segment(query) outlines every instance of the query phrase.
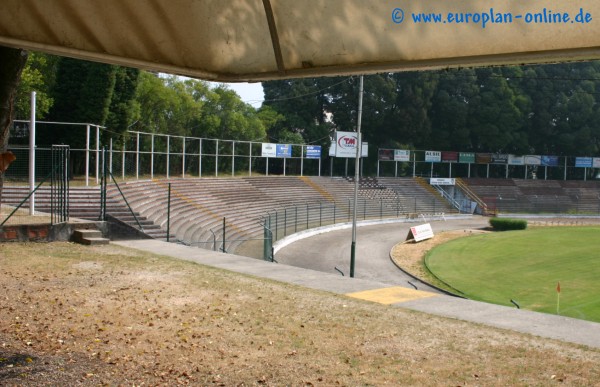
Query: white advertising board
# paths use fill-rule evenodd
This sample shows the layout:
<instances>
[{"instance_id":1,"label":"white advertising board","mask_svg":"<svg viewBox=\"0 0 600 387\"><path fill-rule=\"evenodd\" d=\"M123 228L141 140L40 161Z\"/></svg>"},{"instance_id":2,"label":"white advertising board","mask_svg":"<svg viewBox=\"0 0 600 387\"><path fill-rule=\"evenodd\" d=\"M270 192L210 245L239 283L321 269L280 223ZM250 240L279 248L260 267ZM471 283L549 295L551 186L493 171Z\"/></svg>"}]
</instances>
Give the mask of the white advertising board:
<instances>
[{"instance_id":1,"label":"white advertising board","mask_svg":"<svg viewBox=\"0 0 600 387\"><path fill-rule=\"evenodd\" d=\"M273 143L262 143L262 157L276 157L277 152L277 145Z\"/></svg>"},{"instance_id":2,"label":"white advertising board","mask_svg":"<svg viewBox=\"0 0 600 387\"><path fill-rule=\"evenodd\" d=\"M525 157L523 156L518 156L510 154L509 153L508 160L508 164L511 165L524 165L525 163Z\"/></svg>"},{"instance_id":3,"label":"white advertising board","mask_svg":"<svg viewBox=\"0 0 600 387\"><path fill-rule=\"evenodd\" d=\"M416 243L424 240L434 238L434 234L430 224L428 222L427 224L423 224L415 227L411 227L406 239L406 240L410 240L414 239Z\"/></svg>"},{"instance_id":4,"label":"white advertising board","mask_svg":"<svg viewBox=\"0 0 600 387\"><path fill-rule=\"evenodd\" d=\"M441 162L441 152L439 151L426 151L425 154L425 161L428 162Z\"/></svg>"},{"instance_id":5,"label":"white advertising board","mask_svg":"<svg viewBox=\"0 0 600 387\"><path fill-rule=\"evenodd\" d=\"M356 132L346 132L336 131L336 138L335 157L356 158L356 154L358 143L358 138Z\"/></svg>"},{"instance_id":6,"label":"white advertising board","mask_svg":"<svg viewBox=\"0 0 600 387\"><path fill-rule=\"evenodd\" d=\"M410 161L410 150L394 150L394 161L399 161L406 162Z\"/></svg>"},{"instance_id":7,"label":"white advertising board","mask_svg":"<svg viewBox=\"0 0 600 387\"><path fill-rule=\"evenodd\" d=\"M430 185L449 185L454 186L455 184L455 178L430 178Z\"/></svg>"}]
</instances>

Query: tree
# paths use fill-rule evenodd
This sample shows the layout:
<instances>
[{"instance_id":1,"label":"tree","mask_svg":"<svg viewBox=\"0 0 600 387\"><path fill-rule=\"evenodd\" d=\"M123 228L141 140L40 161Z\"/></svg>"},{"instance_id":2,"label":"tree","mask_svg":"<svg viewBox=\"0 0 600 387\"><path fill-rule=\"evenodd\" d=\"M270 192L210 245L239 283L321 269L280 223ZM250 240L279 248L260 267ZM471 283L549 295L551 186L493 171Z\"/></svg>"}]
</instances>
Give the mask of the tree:
<instances>
[{"instance_id":1,"label":"tree","mask_svg":"<svg viewBox=\"0 0 600 387\"><path fill-rule=\"evenodd\" d=\"M5 162L12 159L7 152L7 148L9 137L9 133L15 111L15 99L21 75L27 61L28 51L0 46L0 56L2 59L0 62L0 156L3 160L0 172L0 209L1 207L5 171L8 166Z\"/></svg>"},{"instance_id":2,"label":"tree","mask_svg":"<svg viewBox=\"0 0 600 387\"><path fill-rule=\"evenodd\" d=\"M107 119L116 81L117 66L78 60L64 57L59 61L57 71L55 84L52 90L52 96L55 102L50 111L49 116L52 121L77 122L104 125ZM56 125L39 134L39 143L43 144L62 143L68 144L74 148L83 148L85 144L85 135L83 131L79 131L64 125Z\"/></svg>"},{"instance_id":3,"label":"tree","mask_svg":"<svg viewBox=\"0 0 600 387\"><path fill-rule=\"evenodd\" d=\"M50 55L37 52L30 52L28 58L27 64L22 73L17 92L16 105L16 117L20 119L28 119L30 115L30 98L32 90L36 92L36 119L43 119L48 113L53 104L53 99L50 95L50 91L54 83L57 64L60 58L55 56Z\"/></svg>"},{"instance_id":4,"label":"tree","mask_svg":"<svg viewBox=\"0 0 600 387\"><path fill-rule=\"evenodd\" d=\"M138 69L123 67L117 67L115 77L115 84L106 121L106 126L112 131L121 134L125 134L127 130L134 122L140 118L140 108L139 104L135 99L139 82L140 70Z\"/></svg>"}]
</instances>

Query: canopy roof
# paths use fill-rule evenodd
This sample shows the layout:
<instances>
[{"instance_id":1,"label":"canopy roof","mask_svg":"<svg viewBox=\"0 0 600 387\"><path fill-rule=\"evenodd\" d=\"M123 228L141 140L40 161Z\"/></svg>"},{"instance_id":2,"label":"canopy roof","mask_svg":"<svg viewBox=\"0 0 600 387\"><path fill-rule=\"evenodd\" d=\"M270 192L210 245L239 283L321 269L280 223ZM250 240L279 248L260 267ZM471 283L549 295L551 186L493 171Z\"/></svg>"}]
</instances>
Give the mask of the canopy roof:
<instances>
[{"instance_id":1,"label":"canopy roof","mask_svg":"<svg viewBox=\"0 0 600 387\"><path fill-rule=\"evenodd\" d=\"M551 62L600 58L600 2L595 1L507 0L466 0L458 1L436 0L85 0L2 0L0 16L0 44L73 57L184 75L223 82L252 81L313 76L352 74L465 66ZM412 13L441 13L441 23L414 23ZM569 18L564 24L556 21L565 19L563 13L568 13Z\"/></svg>"}]
</instances>

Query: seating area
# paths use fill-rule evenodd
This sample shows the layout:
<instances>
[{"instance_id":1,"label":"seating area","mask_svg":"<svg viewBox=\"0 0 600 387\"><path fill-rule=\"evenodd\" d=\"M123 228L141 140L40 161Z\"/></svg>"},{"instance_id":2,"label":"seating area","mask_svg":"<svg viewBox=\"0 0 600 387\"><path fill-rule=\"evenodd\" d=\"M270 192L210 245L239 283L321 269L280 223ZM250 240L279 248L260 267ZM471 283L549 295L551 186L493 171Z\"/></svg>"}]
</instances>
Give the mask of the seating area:
<instances>
[{"instance_id":1,"label":"seating area","mask_svg":"<svg viewBox=\"0 0 600 387\"><path fill-rule=\"evenodd\" d=\"M334 177L261 177L182 179L131 181L119 184L128 203L133 208L147 234L157 238L166 238L168 190L171 185L170 232L172 240L208 249L221 249L223 245L223 219L226 221L226 250L233 253L245 240L263 238L265 218L269 218L272 229L277 238L305 228L310 228L335 222L351 221L354 193L354 178ZM487 204L489 210L504 213L549 213L600 214L600 182L470 178L461 180L474 194ZM359 180L357 215L358 220L457 212L425 181L418 178L371 178ZM100 212L100 188L70 187L70 217L97 220ZM110 183L107 194L107 213L137 228L137 223L115 185ZM27 186L5 186L2 203L17 205L28 193ZM50 189L43 186L36 194L36 210L50 212Z\"/></svg>"},{"instance_id":2,"label":"seating area","mask_svg":"<svg viewBox=\"0 0 600 387\"><path fill-rule=\"evenodd\" d=\"M171 184L171 210L170 233L183 243L209 249L220 249L222 245L223 217L226 221L226 250L233 253L244 240L263 237L262 221L271 214L272 226L278 237L296 231L299 223L308 227L323 225L324 219L332 219L337 222L350 220L354 189L351 179L323 177L245 177L235 178L179 179L129 182L119 185L131 206L159 226L166 230L167 216L168 184ZM360 184L357 212L360 220L403 215L414 212L431 213L453 211L442 200L422 187L413 178L389 179L385 183L369 178ZM109 186L109 198L118 198L117 187ZM398 189L389 188L384 185L389 184ZM403 180L394 184L393 180Z\"/></svg>"},{"instance_id":3,"label":"seating area","mask_svg":"<svg viewBox=\"0 0 600 387\"><path fill-rule=\"evenodd\" d=\"M481 200L487 204L489 210L501 213L561 213L594 215L600 213L600 182L594 181L567 181L545 180L503 179L493 179L471 178L462 180Z\"/></svg>"}]
</instances>

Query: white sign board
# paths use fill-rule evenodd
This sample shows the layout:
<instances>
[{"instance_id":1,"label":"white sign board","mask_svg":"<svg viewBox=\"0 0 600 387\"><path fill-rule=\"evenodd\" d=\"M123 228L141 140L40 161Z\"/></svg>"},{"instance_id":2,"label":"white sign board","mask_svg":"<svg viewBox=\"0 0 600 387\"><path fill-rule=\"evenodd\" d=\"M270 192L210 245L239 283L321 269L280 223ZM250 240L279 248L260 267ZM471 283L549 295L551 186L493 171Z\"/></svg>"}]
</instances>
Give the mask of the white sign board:
<instances>
[{"instance_id":1,"label":"white sign board","mask_svg":"<svg viewBox=\"0 0 600 387\"><path fill-rule=\"evenodd\" d=\"M276 153L277 147L277 145L273 143L262 143L262 157L276 157L277 151Z\"/></svg>"},{"instance_id":2,"label":"white sign board","mask_svg":"<svg viewBox=\"0 0 600 387\"><path fill-rule=\"evenodd\" d=\"M449 185L454 186L455 184L455 178L430 178L430 185Z\"/></svg>"},{"instance_id":3,"label":"white sign board","mask_svg":"<svg viewBox=\"0 0 600 387\"><path fill-rule=\"evenodd\" d=\"M425 154L425 161L428 162L440 162L441 160L441 152L437 151L426 151Z\"/></svg>"},{"instance_id":4,"label":"white sign board","mask_svg":"<svg viewBox=\"0 0 600 387\"><path fill-rule=\"evenodd\" d=\"M335 157L356 158L356 154L358 143L358 138L356 132L344 132L336 131L336 138Z\"/></svg>"},{"instance_id":5,"label":"white sign board","mask_svg":"<svg viewBox=\"0 0 600 387\"><path fill-rule=\"evenodd\" d=\"M509 153L508 160L508 164L511 165L524 165L525 163L525 157L523 156L518 156L510 154Z\"/></svg>"},{"instance_id":6,"label":"white sign board","mask_svg":"<svg viewBox=\"0 0 600 387\"><path fill-rule=\"evenodd\" d=\"M428 223L419 226L411 227L406 239L406 240L410 240L414 239L416 243L424 240L434 238L434 234L430 224Z\"/></svg>"},{"instance_id":7,"label":"white sign board","mask_svg":"<svg viewBox=\"0 0 600 387\"><path fill-rule=\"evenodd\" d=\"M598 158L594 157L592 161L592 167L595 168L600 168L600 158Z\"/></svg>"},{"instance_id":8,"label":"white sign board","mask_svg":"<svg viewBox=\"0 0 600 387\"><path fill-rule=\"evenodd\" d=\"M539 155L526 155L528 156L524 156L524 163L527 165L541 165L541 156Z\"/></svg>"},{"instance_id":9,"label":"white sign board","mask_svg":"<svg viewBox=\"0 0 600 387\"><path fill-rule=\"evenodd\" d=\"M410 150L394 150L394 161L399 161L406 162L410 161Z\"/></svg>"}]
</instances>

